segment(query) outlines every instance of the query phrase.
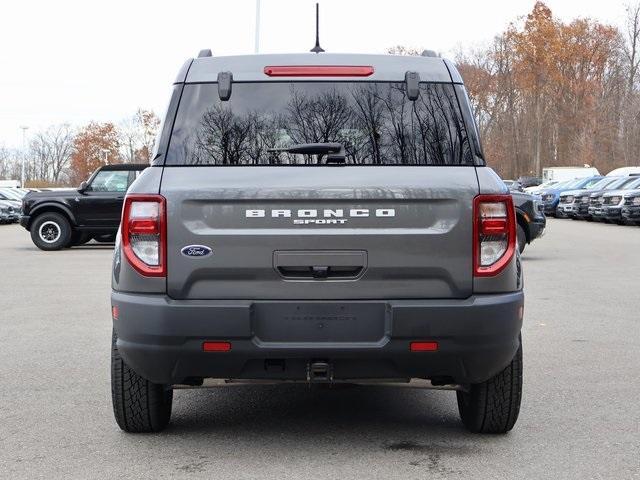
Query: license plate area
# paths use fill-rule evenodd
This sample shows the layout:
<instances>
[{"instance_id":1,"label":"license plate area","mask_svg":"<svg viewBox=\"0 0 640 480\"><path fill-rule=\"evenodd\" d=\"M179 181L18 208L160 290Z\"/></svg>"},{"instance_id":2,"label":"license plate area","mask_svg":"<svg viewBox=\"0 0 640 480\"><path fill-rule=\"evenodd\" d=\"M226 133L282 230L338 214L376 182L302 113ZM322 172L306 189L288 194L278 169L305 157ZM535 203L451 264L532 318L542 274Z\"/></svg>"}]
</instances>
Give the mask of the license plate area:
<instances>
[{"instance_id":1,"label":"license plate area","mask_svg":"<svg viewBox=\"0 0 640 480\"><path fill-rule=\"evenodd\" d=\"M253 332L258 341L279 343L324 342L330 343L379 342L384 338L386 329L386 304L366 302L265 302L267 303L253 303L252 328Z\"/></svg>"}]
</instances>

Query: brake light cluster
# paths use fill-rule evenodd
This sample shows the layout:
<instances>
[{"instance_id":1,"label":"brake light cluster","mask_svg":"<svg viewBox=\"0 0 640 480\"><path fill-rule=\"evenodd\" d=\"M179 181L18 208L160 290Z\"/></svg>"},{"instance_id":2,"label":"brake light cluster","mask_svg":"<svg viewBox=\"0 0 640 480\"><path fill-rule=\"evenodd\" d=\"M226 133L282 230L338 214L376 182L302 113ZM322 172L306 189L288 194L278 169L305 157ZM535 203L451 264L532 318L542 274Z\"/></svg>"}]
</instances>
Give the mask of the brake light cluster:
<instances>
[{"instance_id":1,"label":"brake light cluster","mask_svg":"<svg viewBox=\"0 0 640 480\"><path fill-rule=\"evenodd\" d=\"M474 276L494 276L501 272L509 263L515 253L516 237L515 212L511 195L480 195L474 198L474 226L473 230L474 240L473 254L474 270Z\"/></svg>"},{"instance_id":2,"label":"brake light cluster","mask_svg":"<svg viewBox=\"0 0 640 480\"><path fill-rule=\"evenodd\" d=\"M143 276L160 277L166 276L166 202L163 196L157 195L127 195L124 202L121 230L122 244L124 255L133 268Z\"/></svg>"},{"instance_id":3,"label":"brake light cluster","mask_svg":"<svg viewBox=\"0 0 640 480\"><path fill-rule=\"evenodd\" d=\"M374 68L370 66L326 65L293 65L289 66L264 66L264 74L271 77L366 77L374 74Z\"/></svg>"}]
</instances>

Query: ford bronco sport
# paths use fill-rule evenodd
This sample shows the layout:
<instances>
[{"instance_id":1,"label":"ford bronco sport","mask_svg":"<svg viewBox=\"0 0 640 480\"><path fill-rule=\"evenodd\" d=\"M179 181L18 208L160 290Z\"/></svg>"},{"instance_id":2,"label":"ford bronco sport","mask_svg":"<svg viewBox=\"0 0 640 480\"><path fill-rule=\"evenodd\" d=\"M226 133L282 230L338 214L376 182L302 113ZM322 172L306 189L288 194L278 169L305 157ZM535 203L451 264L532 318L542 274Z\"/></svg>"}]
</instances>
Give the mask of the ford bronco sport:
<instances>
[{"instance_id":1,"label":"ford bronco sport","mask_svg":"<svg viewBox=\"0 0 640 480\"><path fill-rule=\"evenodd\" d=\"M455 390L463 424L473 432L505 433L513 427L519 412L522 384L522 353L520 335L523 313L522 271L516 245L516 223L512 198L501 179L486 165L462 79L453 64L440 58L379 55L298 54L213 57L206 50L179 70L151 165L131 186L125 198L112 275L112 399L117 424L127 432L161 431L169 423L174 389L232 382L292 382L409 383Z\"/></svg>"}]
</instances>

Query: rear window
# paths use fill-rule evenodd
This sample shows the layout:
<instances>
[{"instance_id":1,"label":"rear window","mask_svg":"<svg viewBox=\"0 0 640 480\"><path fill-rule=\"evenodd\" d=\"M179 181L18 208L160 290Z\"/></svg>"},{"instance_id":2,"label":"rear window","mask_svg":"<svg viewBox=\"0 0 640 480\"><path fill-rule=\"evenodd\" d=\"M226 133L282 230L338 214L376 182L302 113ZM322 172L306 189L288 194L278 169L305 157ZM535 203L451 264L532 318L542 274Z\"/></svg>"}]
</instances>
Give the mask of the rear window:
<instances>
[{"instance_id":1,"label":"rear window","mask_svg":"<svg viewBox=\"0 0 640 480\"><path fill-rule=\"evenodd\" d=\"M320 143L338 143L343 145L346 165L417 165L454 166L474 164L470 143L452 84L420 83L420 96L414 103L405 97L405 83L371 82L270 82L266 83L234 83L230 101L219 101L217 84L193 84L184 86L166 158L166 165L256 166L263 165L323 165L327 159L325 154L295 154L276 150L297 144Z\"/></svg>"}]
</instances>

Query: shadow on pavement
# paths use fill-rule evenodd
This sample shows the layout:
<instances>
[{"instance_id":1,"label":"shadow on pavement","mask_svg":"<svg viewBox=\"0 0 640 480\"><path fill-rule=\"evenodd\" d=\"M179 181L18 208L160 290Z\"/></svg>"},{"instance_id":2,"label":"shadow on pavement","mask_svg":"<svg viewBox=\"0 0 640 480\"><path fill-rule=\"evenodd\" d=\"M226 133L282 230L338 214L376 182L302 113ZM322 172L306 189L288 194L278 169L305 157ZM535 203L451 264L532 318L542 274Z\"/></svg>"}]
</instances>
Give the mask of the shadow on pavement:
<instances>
[{"instance_id":1,"label":"shadow on pavement","mask_svg":"<svg viewBox=\"0 0 640 480\"><path fill-rule=\"evenodd\" d=\"M458 417L455 392L388 387L341 385L334 387L323 385L239 386L221 387L203 390L183 390L175 392L172 421L166 435L184 435L208 433L225 437L230 435L237 439L244 436L263 435L268 437L283 436L311 445L318 441L310 437L340 435L345 440L351 437L374 437L391 450L421 449L420 444L407 443L419 438L430 437L446 440L447 436L468 437Z\"/></svg>"}]
</instances>

